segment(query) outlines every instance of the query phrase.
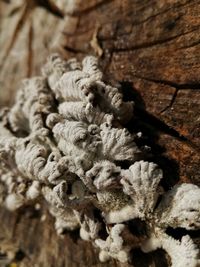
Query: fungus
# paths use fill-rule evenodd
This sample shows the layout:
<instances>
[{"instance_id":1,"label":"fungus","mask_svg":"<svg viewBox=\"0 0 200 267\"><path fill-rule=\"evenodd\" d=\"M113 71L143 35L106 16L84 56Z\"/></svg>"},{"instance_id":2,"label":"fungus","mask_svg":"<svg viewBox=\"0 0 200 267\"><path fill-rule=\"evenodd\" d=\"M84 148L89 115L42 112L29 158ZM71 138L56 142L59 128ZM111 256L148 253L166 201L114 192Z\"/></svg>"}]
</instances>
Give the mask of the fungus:
<instances>
[{"instance_id":1,"label":"fungus","mask_svg":"<svg viewBox=\"0 0 200 267\"><path fill-rule=\"evenodd\" d=\"M183 236L181 240L176 240L163 232L159 230L156 230L158 231L154 233L153 232L151 237L144 242L141 246L143 252L149 252L159 248L166 250L171 258L171 267L195 267L199 266L200 262L199 257L199 251L197 247L192 240L188 235Z\"/></svg>"},{"instance_id":2,"label":"fungus","mask_svg":"<svg viewBox=\"0 0 200 267\"><path fill-rule=\"evenodd\" d=\"M90 55L83 59L82 63L75 59L65 61L56 54L52 54L48 59L42 70L42 76L34 77L23 82L22 88L18 91L15 104L11 108L0 111L0 204L13 211L27 205L35 204L43 198L48 203L49 211L55 219L55 228L59 235L68 230L80 229L80 238L93 243L100 251L99 258L103 262L113 258L123 262L129 261L131 249L138 245L145 253L162 247L169 254L173 267L197 267L199 263L198 255L199 251L191 238L187 235L183 236L181 240L177 240L167 234L167 227L182 228L196 230L200 228L200 187L190 184L183 184L175 185L172 189L165 193L160 184L162 177L162 171L155 163L142 160L145 156L135 142L135 136L139 137L141 133L133 135L122 125L133 117L134 103L124 101L120 88L109 85L98 66L98 60ZM145 222L147 235L136 244L130 241L132 233L128 229L129 222L135 218ZM102 229L107 229L108 237L104 240L100 233ZM95 210L98 210L98 216L95 216Z\"/></svg>"},{"instance_id":3,"label":"fungus","mask_svg":"<svg viewBox=\"0 0 200 267\"><path fill-rule=\"evenodd\" d=\"M129 252L131 248L130 246L125 246L125 242L122 237L121 235L124 229L125 229L125 225L121 224L117 224L113 226L109 233L109 235L105 241L101 239L97 239L96 238L95 243L101 250L100 254L99 256L101 261L104 262L110 259L110 258L114 258L118 260L123 263L124 263L128 261L130 256L129 253Z\"/></svg>"}]
</instances>

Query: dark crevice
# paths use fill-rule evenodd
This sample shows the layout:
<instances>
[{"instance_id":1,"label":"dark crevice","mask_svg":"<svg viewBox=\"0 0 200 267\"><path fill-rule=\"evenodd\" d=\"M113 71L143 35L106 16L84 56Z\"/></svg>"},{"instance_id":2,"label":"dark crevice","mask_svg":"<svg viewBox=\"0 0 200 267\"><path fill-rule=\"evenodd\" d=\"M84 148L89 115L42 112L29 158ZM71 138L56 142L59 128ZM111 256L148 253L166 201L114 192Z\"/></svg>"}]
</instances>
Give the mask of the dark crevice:
<instances>
[{"instance_id":1,"label":"dark crevice","mask_svg":"<svg viewBox=\"0 0 200 267\"><path fill-rule=\"evenodd\" d=\"M21 207L17 210L17 214L18 218L16 222L16 225L20 224L20 222L23 218L27 218L33 220L33 219L37 219L41 218L41 210L39 209L35 209L35 207L31 205L31 203L27 205L26 204L26 208L22 207Z\"/></svg>"},{"instance_id":2,"label":"dark crevice","mask_svg":"<svg viewBox=\"0 0 200 267\"><path fill-rule=\"evenodd\" d=\"M131 263L133 263L135 267L147 267L151 266L158 267L168 267L169 265L169 263L167 259L167 256L164 250L160 249L158 249L155 251L149 253L145 253L141 251L141 249L137 248L139 249L133 249L131 252Z\"/></svg>"},{"instance_id":3,"label":"dark crevice","mask_svg":"<svg viewBox=\"0 0 200 267\"><path fill-rule=\"evenodd\" d=\"M163 113L173 106L174 103L178 93L178 89L176 89L169 104L170 105L168 105L162 110L161 111L159 114L162 114Z\"/></svg>"},{"instance_id":4,"label":"dark crevice","mask_svg":"<svg viewBox=\"0 0 200 267\"><path fill-rule=\"evenodd\" d=\"M75 244L78 244L78 242L80 239L80 229L77 229L72 231L66 230L65 229L62 233L62 235L69 235L71 239L72 239Z\"/></svg>"},{"instance_id":5,"label":"dark crevice","mask_svg":"<svg viewBox=\"0 0 200 267\"><path fill-rule=\"evenodd\" d=\"M97 221L101 223L101 227L98 234L100 239L106 240L107 236L108 238L108 233L106 229L106 225L102 216L101 211L95 208L94 207L93 213L94 217Z\"/></svg>"},{"instance_id":6,"label":"dark crevice","mask_svg":"<svg viewBox=\"0 0 200 267\"><path fill-rule=\"evenodd\" d=\"M147 229L146 224L145 222L138 218L135 218L137 219L130 220L125 223L128 227L129 230L133 235L138 237L143 236L147 236Z\"/></svg>"},{"instance_id":7,"label":"dark crevice","mask_svg":"<svg viewBox=\"0 0 200 267\"><path fill-rule=\"evenodd\" d=\"M25 252L21 249L20 249L16 252L15 257L15 261L19 262L23 260L26 256Z\"/></svg>"},{"instance_id":8,"label":"dark crevice","mask_svg":"<svg viewBox=\"0 0 200 267\"><path fill-rule=\"evenodd\" d=\"M67 46L68 45L64 45L63 48L64 49L68 51L69 52L77 54L78 53L86 54L87 52L82 50Z\"/></svg>"},{"instance_id":9,"label":"dark crevice","mask_svg":"<svg viewBox=\"0 0 200 267\"><path fill-rule=\"evenodd\" d=\"M161 179L160 184L164 190L165 191L171 190L174 185L178 183L180 179L179 166L179 165L175 160L167 158L168 157L156 155L154 159L154 163L156 163L163 171L163 179ZM155 204L159 205L159 201L162 199L158 199L158 202Z\"/></svg>"},{"instance_id":10,"label":"dark crevice","mask_svg":"<svg viewBox=\"0 0 200 267\"><path fill-rule=\"evenodd\" d=\"M7 254L3 252L0 252L0 262L2 258L3 259L7 258Z\"/></svg>"},{"instance_id":11,"label":"dark crevice","mask_svg":"<svg viewBox=\"0 0 200 267\"><path fill-rule=\"evenodd\" d=\"M34 32L33 28L32 21L30 21L30 26L28 36L28 53L27 68L27 77L30 77L32 73L32 68L34 55L33 54L33 49L32 45L34 37Z\"/></svg>"},{"instance_id":12,"label":"dark crevice","mask_svg":"<svg viewBox=\"0 0 200 267\"><path fill-rule=\"evenodd\" d=\"M8 112L11 111L7 108L4 108L2 115L0 115L0 121L4 121L4 117L6 121L5 122L4 127L10 131L12 135L16 136L17 137L23 137L21 138L28 136L29 134L29 129L20 129L19 131L15 132L12 128L11 124L8 118ZM27 123L23 123L26 125L28 125L28 121L25 122Z\"/></svg>"},{"instance_id":13,"label":"dark crevice","mask_svg":"<svg viewBox=\"0 0 200 267\"><path fill-rule=\"evenodd\" d=\"M47 10L48 11L52 14L59 18L64 18L64 13L58 6L57 7L55 3L52 2L54 1L48 0L35 0L36 5L40 6Z\"/></svg>"},{"instance_id":14,"label":"dark crevice","mask_svg":"<svg viewBox=\"0 0 200 267\"><path fill-rule=\"evenodd\" d=\"M182 237L186 235L188 235L192 238L200 238L200 230L187 230L183 228L175 228L175 229L171 227L168 227L166 231L167 234L172 237L178 240L181 240Z\"/></svg>"},{"instance_id":15,"label":"dark crevice","mask_svg":"<svg viewBox=\"0 0 200 267\"><path fill-rule=\"evenodd\" d=\"M161 202L163 197L162 195L159 195L155 206L154 207L154 211L157 209ZM159 185L160 185L160 184L159 183Z\"/></svg>"}]
</instances>

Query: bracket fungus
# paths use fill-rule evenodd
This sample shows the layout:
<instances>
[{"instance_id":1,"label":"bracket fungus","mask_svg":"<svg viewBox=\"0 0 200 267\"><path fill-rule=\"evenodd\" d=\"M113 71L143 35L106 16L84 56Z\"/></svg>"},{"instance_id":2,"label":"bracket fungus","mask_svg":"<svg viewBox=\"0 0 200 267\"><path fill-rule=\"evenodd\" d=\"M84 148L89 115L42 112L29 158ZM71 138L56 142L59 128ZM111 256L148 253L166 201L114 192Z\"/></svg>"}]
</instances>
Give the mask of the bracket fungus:
<instances>
[{"instance_id":1,"label":"bracket fungus","mask_svg":"<svg viewBox=\"0 0 200 267\"><path fill-rule=\"evenodd\" d=\"M72 230L80 228L80 238L92 242L94 246L100 249L99 257L102 262L113 258L123 262L129 261L131 250L136 247L141 248L145 253L162 247L170 255L172 267L196 267L200 264L199 251L191 238L186 234L180 241L168 235L167 228L182 228L196 230L200 229L200 188L192 184L177 184L169 192L164 192L160 182L163 177L162 171L155 163L141 160L145 157L135 141L135 135L131 134L123 125L133 116L134 102L124 102L120 88L114 87L107 84L99 68L97 59L92 56L86 56L81 63L74 59L65 61L56 54L52 54L48 59L42 70L42 76L28 79L23 83L22 88L18 91L15 104L9 109L2 110L0 114L0 203L12 211L21 207L41 201L42 196L48 204L50 213L55 217L55 227L58 233L62 234L64 230ZM126 234L130 221L137 219L144 222L146 227L146 235L139 239L137 243L130 241L131 232Z\"/></svg>"}]
</instances>

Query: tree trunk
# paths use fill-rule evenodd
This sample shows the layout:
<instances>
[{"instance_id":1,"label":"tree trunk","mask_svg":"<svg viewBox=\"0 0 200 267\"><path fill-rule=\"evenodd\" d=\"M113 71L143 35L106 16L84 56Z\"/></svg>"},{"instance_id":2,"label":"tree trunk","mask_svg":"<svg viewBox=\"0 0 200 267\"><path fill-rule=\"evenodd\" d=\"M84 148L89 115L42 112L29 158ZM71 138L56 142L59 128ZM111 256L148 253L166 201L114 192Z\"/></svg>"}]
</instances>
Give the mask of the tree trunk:
<instances>
[{"instance_id":1,"label":"tree trunk","mask_svg":"<svg viewBox=\"0 0 200 267\"><path fill-rule=\"evenodd\" d=\"M130 130L142 131L147 145L151 146L155 161L159 163L164 172L165 177L163 185L167 190L176 182L190 182L200 185L200 138L200 120L199 116L200 104L200 10L199 1L195 0L106 0L72 1L34 0L28 1L20 0L14 1L0 0L0 86L0 106L11 105L14 100L15 91L19 88L22 78L40 74L40 67L45 61L48 54L53 51L58 51L67 59L73 57L81 58L86 55L91 54L98 56L102 68L109 80L116 80L120 82L126 99L132 99L135 103L135 118L128 126ZM56 267L71 266L170 266L170 261L163 251L148 254L144 254L138 250L133 251L133 264L121 264L113 260L106 264L99 263L97 250L88 243L81 240L76 232L68 233L61 238L55 232L52 219L43 204L41 209L32 208L14 213L1 209L0 214L0 252L4 250L5 254L0 255L0 266L45 266L52 266ZM195 234L195 241L199 243L200 238Z\"/></svg>"}]
</instances>

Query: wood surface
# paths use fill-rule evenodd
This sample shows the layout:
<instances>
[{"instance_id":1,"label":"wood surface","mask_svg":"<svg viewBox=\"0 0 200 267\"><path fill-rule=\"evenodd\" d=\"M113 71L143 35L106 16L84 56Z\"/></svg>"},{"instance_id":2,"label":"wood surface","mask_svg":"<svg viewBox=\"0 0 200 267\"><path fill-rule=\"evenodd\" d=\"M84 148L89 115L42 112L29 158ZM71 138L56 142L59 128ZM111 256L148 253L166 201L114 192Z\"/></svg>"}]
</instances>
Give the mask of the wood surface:
<instances>
[{"instance_id":1,"label":"wood surface","mask_svg":"<svg viewBox=\"0 0 200 267\"><path fill-rule=\"evenodd\" d=\"M0 107L13 104L16 90L20 87L21 79L40 74L40 67L45 61L48 54L55 51L59 52L67 59L73 57L82 58L90 53L99 57L99 61L108 81L117 81L121 84L125 99L132 99L135 103L134 119L128 124L129 131L143 131L143 136L140 145L146 144L151 147L151 158L161 166L164 172L163 186L167 190L177 182L191 182L200 186L200 38L200 0L90 0L86 1L76 0L45 1L39 0L24 1L0 0ZM88 243L80 240L77 232L67 233L62 237L58 237L54 231L53 220L46 210L45 204L41 203L41 209L29 208L12 214L2 208L0 212L0 251L5 251L0 254L0 266L60 267L65 266L105 266L118 267L123 266L148 267L170 266L170 259L162 250L144 255L140 250L133 251L133 262L129 264L121 264L113 260L105 264L99 263L97 250ZM192 234L196 242L200 244L200 235L198 231Z\"/></svg>"}]
</instances>

